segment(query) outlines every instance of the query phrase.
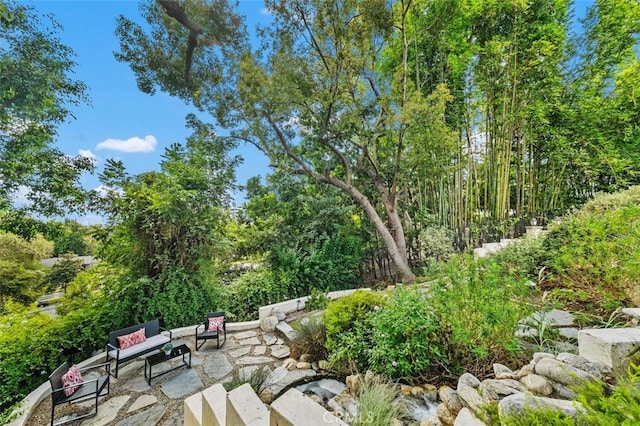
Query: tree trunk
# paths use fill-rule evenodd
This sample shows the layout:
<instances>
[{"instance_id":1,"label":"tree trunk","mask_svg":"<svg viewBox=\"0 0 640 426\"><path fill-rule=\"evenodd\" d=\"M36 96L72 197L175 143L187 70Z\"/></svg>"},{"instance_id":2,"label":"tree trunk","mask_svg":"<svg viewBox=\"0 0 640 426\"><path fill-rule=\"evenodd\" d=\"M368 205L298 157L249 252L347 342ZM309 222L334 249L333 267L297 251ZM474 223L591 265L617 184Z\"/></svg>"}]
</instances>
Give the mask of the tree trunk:
<instances>
[{"instance_id":1,"label":"tree trunk","mask_svg":"<svg viewBox=\"0 0 640 426\"><path fill-rule=\"evenodd\" d=\"M387 207L387 213L392 212L395 217L395 225L394 218L390 216L391 226L396 231L394 236L390 230L384 223L382 219L368 198L357 189L351 185L339 179L324 175L318 178L320 181L334 186L342 190L354 199L365 211L365 212L374 225L378 233L381 237L392 261L405 282L413 282L416 278L407 262L406 244L402 225L395 207L391 210ZM401 242L398 245L397 241Z\"/></svg>"}]
</instances>

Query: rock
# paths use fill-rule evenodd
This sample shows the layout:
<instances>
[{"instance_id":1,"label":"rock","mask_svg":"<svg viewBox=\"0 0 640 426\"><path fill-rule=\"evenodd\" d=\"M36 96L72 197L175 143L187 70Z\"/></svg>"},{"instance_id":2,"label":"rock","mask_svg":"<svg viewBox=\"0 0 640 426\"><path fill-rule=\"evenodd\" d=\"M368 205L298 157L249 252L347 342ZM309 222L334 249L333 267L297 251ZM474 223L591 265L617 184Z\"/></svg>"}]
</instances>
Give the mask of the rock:
<instances>
[{"instance_id":1,"label":"rock","mask_svg":"<svg viewBox=\"0 0 640 426\"><path fill-rule=\"evenodd\" d=\"M502 380L488 379L482 382L478 389L480 393L483 397L485 399L489 398L493 400L498 400L505 396L513 394L519 391L505 384L504 384Z\"/></svg>"},{"instance_id":2,"label":"rock","mask_svg":"<svg viewBox=\"0 0 640 426\"><path fill-rule=\"evenodd\" d=\"M284 389L293 383L303 379L315 376L316 374L313 370L309 369L303 370L296 369L292 370L287 370L283 365L274 369L264 381L260 388L260 392L266 389L270 390L275 397Z\"/></svg>"},{"instance_id":3,"label":"rock","mask_svg":"<svg viewBox=\"0 0 640 426\"><path fill-rule=\"evenodd\" d=\"M415 397L420 397L424 394L424 390L422 387L418 386L413 386L411 389L411 395L413 395Z\"/></svg>"},{"instance_id":4,"label":"rock","mask_svg":"<svg viewBox=\"0 0 640 426\"><path fill-rule=\"evenodd\" d=\"M574 391L563 385L558 383L552 383L553 391L553 396L560 399L565 399L570 400L576 398L577 394Z\"/></svg>"},{"instance_id":5,"label":"rock","mask_svg":"<svg viewBox=\"0 0 640 426\"><path fill-rule=\"evenodd\" d=\"M248 331L244 331L231 334L231 336L235 337L235 339L240 340L252 337L256 337L257 335L256 331L252 330L246 330Z\"/></svg>"},{"instance_id":6,"label":"rock","mask_svg":"<svg viewBox=\"0 0 640 426\"><path fill-rule=\"evenodd\" d=\"M456 414L463 408L463 406L458 394L455 390L447 386L443 386L439 389L438 393L441 401L446 404L449 410Z\"/></svg>"},{"instance_id":7,"label":"rock","mask_svg":"<svg viewBox=\"0 0 640 426\"><path fill-rule=\"evenodd\" d=\"M274 400L274 395L271 389L263 389L259 394L261 401L267 404L271 404Z\"/></svg>"},{"instance_id":8,"label":"rock","mask_svg":"<svg viewBox=\"0 0 640 426\"><path fill-rule=\"evenodd\" d=\"M263 331L268 333L272 333L274 332L279 321L276 316L267 316L260 321L260 326Z\"/></svg>"},{"instance_id":9,"label":"rock","mask_svg":"<svg viewBox=\"0 0 640 426\"><path fill-rule=\"evenodd\" d=\"M429 384L425 384L423 385L424 391L424 396L429 400L433 402L436 402L438 397L438 393L437 388L433 385Z\"/></svg>"},{"instance_id":10,"label":"rock","mask_svg":"<svg viewBox=\"0 0 640 426\"><path fill-rule=\"evenodd\" d=\"M324 370L331 370L329 362L326 360L320 360L318 363L318 365L319 369Z\"/></svg>"},{"instance_id":11,"label":"rock","mask_svg":"<svg viewBox=\"0 0 640 426\"><path fill-rule=\"evenodd\" d=\"M286 317L285 313L281 310L277 308L273 308L270 315L276 317L278 321L284 321Z\"/></svg>"},{"instance_id":12,"label":"rock","mask_svg":"<svg viewBox=\"0 0 640 426\"><path fill-rule=\"evenodd\" d=\"M284 345L274 345L270 347L271 355L272 356L276 358L281 359L288 357L290 354L290 349L288 346Z\"/></svg>"},{"instance_id":13,"label":"rock","mask_svg":"<svg viewBox=\"0 0 640 426\"><path fill-rule=\"evenodd\" d=\"M491 387L490 383L485 383L485 381L483 381L477 389L478 392L485 401L491 401L489 400L496 401L500 399L500 398L497 392Z\"/></svg>"},{"instance_id":14,"label":"rock","mask_svg":"<svg viewBox=\"0 0 640 426\"><path fill-rule=\"evenodd\" d=\"M519 379L529 374L530 374L534 373L534 369L535 365L530 364L524 366L519 370L518 371L515 378Z\"/></svg>"},{"instance_id":15,"label":"rock","mask_svg":"<svg viewBox=\"0 0 640 426\"><path fill-rule=\"evenodd\" d=\"M537 374L531 374L522 378L521 381L526 387L529 390L533 393L537 395L548 396L553 392L553 388L551 382L547 378Z\"/></svg>"},{"instance_id":16,"label":"rock","mask_svg":"<svg viewBox=\"0 0 640 426\"><path fill-rule=\"evenodd\" d=\"M260 345L254 347L253 352L254 355L264 355L266 352L266 346Z\"/></svg>"},{"instance_id":17,"label":"rock","mask_svg":"<svg viewBox=\"0 0 640 426\"><path fill-rule=\"evenodd\" d=\"M455 414L451 412L446 404L443 402L438 405L436 409L436 415L442 424L447 425L452 425L456 418Z\"/></svg>"},{"instance_id":18,"label":"rock","mask_svg":"<svg viewBox=\"0 0 640 426\"><path fill-rule=\"evenodd\" d=\"M493 366L493 370L495 375L497 376L498 374L505 373L514 374L514 373L511 369L504 365L499 363L494 363Z\"/></svg>"},{"instance_id":19,"label":"rock","mask_svg":"<svg viewBox=\"0 0 640 426\"><path fill-rule=\"evenodd\" d=\"M162 383L161 388L162 392L168 397L174 399L182 399L187 395L192 394L203 389L204 385L197 372L195 369L189 369L185 371L179 370L181 373Z\"/></svg>"},{"instance_id":20,"label":"rock","mask_svg":"<svg viewBox=\"0 0 640 426\"><path fill-rule=\"evenodd\" d=\"M535 365L535 372L552 380L565 385L575 385L587 381L596 379L595 377L584 371L576 368L570 365L557 360L553 358L543 358Z\"/></svg>"},{"instance_id":21,"label":"rock","mask_svg":"<svg viewBox=\"0 0 640 426\"><path fill-rule=\"evenodd\" d=\"M469 373L465 373L459 378L458 383L458 387L461 383L476 389L480 384L480 382L476 377Z\"/></svg>"},{"instance_id":22,"label":"rock","mask_svg":"<svg viewBox=\"0 0 640 426\"><path fill-rule=\"evenodd\" d=\"M507 372L501 372L495 375L496 379L516 379L518 378L516 374L512 372L511 373Z\"/></svg>"},{"instance_id":23,"label":"rock","mask_svg":"<svg viewBox=\"0 0 640 426\"><path fill-rule=\"evenodd\" d=\"M401 420L397 419L394 419L392 425L393 426L403 426L404 424Z\"/></svg>"},{"instance_id":24,"label":"rock","mask_svg":"<svg viewBox=\"0 0 640 426\"><path fill-rule=\"evenodd\" d=\"M311 354L305 353L300 356L299 361L306 362L311 362L313 357L312 356Z\"/></svg>"},{"instance_id":25,"label":"rock","mask_svg":"<svg viewBox=\"0 0 640 426\"><path fill-rule=\"evenodd\" d=\"M162 405L157 405L149 409L133 416L128 417L115 424L118 426L126 426L149 425L156 425L160 420L168 408Z\"/></svg>"},{"instance_id":26,"label":"rock","mask_svg":"<svg viewBox=\"0 0 640 426\"><path fill-rule=\"evenodd\" d=\"M263 364L272 362L274 360L270 357L264 356L247 356L236 360L236 364L243 365Z\"/></svg>"},{"instance_id":27,"label":"rock","mask_svg":"<svg viewBox=\"0 0 640 426\"><path fill-rule=\"evenodd\" d=\"M512 379L501 379L503 380L499 380L500 384L507 386L515 390L520 392L524 392L526 391L526 387L520 382L516 380Z\"/></svg>"},{"instance_id":28,"label":"rock","mask_svg":"<svg viewBox=\"0 0 640 426\"><path fill-rule=\"evenodd\" d=\"M286 339L290 341L295 339L298 335L297 331L293 329L290 325L283 321L279 321L275 327L275 330L279 333Z\"/></svg>"},{"instance_id":29,"label":"rock","mask_svg":"<svg viewBox=\"0 0 640 426\"><path fill-rule=\"evenodd\" d=\"M458 395L461 400L462 404L470 409L475 412L479 412L481 406L487 403L478 392L476 389L463 383L459 383L457 390Z\"/></svg>"},{"instance_id":30,"label":"rock","mask_svg":"<svg viewBox=\"0 0 640 426\"><path fill-rule=\"evenodd\" d=\"M263 334L263 339L266 345L270 346L275 344L277 340L277 336L274 334L268 332Z\"/></svg>"},{"instance_id":31,"label":"rock","mask_svg":"<svg viewBox=\"0 0 640 426\"><path fill-rule=\"evenodd\" d=\"M357 395L362 385L362 376L359 374L354 374L356 375L351 375L346 377L345 381L348 391L353 395Z\"/></svg>"},{"instance_id":32,"label":"rock","mask_svg":"<svg viewBox=\"0 0 640 426\"><path fill-rule=\"evenodd\" d=\"M327 405L330 409L334 410L337 416L343 418L347 418L354 419L357 413L357 403L355 399L352 395L341 393L330 399L327 403Z\"/></svg>"},{"instance_id":33,"label":"rock","mask_svg":"<svg viewBox=\"0 0 640 426\"><path fill-rule=\"evenodd\" d=\"M311 369L311 363L307 362L299 362L296 364L296 368L302 370Z\"/></svg>"},{"instance_id":34,"label":"rock","mask_svg":"<svg viewBox=\"0 0 640 426\"><path fill-rule=\"evenodd\" d=\"M591 362L585 358L581 356L564 352L566 353L560 353L556 358L557 360L565 363L582 370L598 378L602 377L600 369L596 364Z\"/></svg>"},{"instance_id":35,"label":"rock","mask_svg":"<svg viewBox=\"0 0 640 426\"><path fill-rule=\"evenodd\" d=\"M251 348L246 346L238 349L234 350L228 352L231 357L236 358L246 355L251 351Z\"/></svg>"},{"instance_id":36,"label":"rock","mask_svg":"<svg viewBox=\"0 0 640 426\"><path fill-rule=\"evenodd\" d=\"M283 364L283 367L288 370L292 370L296 368L297 362L296 360L292 358L289 358L285 360Z\"/></svg>"},{"instance_id":37,"label":"rock","mask_svg":"<svg viewBox=\"0 0 640 426\"><path fill-rule=\"evenodd\" d=\"M413 386L405 385L404 384L400 386L400 394L404 396L406 396L411 395L412 387Z\"/></svg>"},{"instance_id":38,"label":"rock","mask_svg":"<svg viewBox=\"0 0 640 426\"><path fill-rule=\"evenodd\" d=\"M140 409L156 403L158 401L156 397L152 395L142 395L136 399L132 405L128 408L127 413L129 413Z\"/></svg>"},{"instance_id":39,"label":"rock","mask_svg":"<svg viewBox=\"0 0 640 426\"><path fill-rule=\"evenodd\" d=\"M436 417L430 417L426 419L424 419L420 422L420 426L443 426L443 425L440 420Z\"/></svg>"},{"instance_id":40,"label":"rock","mask_svg":"<svg viewBox=\"0 0 640 426\"><path fill-rule=\"evenodd\" d=\"M329 379L323 379L317 382L319 388L323 389L332 394L336 395L341 393L345 391L346 385L340 381Z\"/></svg>"},{"instance_id":41,"label":"rock","mask_svg":"<svg viewBox=\"0 0 640 426\"><path fill-rule=\"evenodd\" d=\"M545 358L549 358L553 359L555 358L553 354L542 352L538 352L534 353L532 362L534 363L534 367L541 359Z\"/></svg>"},{"instance_id":42,"label":"rock","mask_svg":"<svg viewBox=\"0 0 640 426\"><path fill-rule=\"evenodd\" d=\"M486 426L486 424L475 416L468 408L463 408L456 418L453 426Z\"/></svg>"},{"instance_id":43,"label":"rock","mask_svg":"<svg viewBox=\"0 0 640 426\"><path fill-rule=\"evenodd\" d=\"M81 426L94 426L92 425L101 426L106 425L116 418L119 411L130 398L130 394L111 398L99 405L98 412L96 416L82 422Z\"/></svg>"},{"instance_id":44,"label":"rock","mask_svg":"<svg viewBox=\"0 0 640 426\"><path fill-rule=\"evenodd\" d=\"M499 402L498 409L500 418L504 418L505 416L521 412L524 408L539 409L550 409L555 410L569 416L575 417L580 412L584 412L582 405L575 401L558 400L544 397L539 397L529 394L520 393L508 396Z\"/></svg>"},{"instance_id":45,"label":"rock","mask_svg":"<svg viewBox=\"0 0 640 426\"><path fill-rule=\"evenodd\" d=\"M238 343L243 346L252 345L252 346L259 345L261 344L260 340L256 337L251 337L253 338L244 339L239 341Z\"/></svg>"}]
</instances>

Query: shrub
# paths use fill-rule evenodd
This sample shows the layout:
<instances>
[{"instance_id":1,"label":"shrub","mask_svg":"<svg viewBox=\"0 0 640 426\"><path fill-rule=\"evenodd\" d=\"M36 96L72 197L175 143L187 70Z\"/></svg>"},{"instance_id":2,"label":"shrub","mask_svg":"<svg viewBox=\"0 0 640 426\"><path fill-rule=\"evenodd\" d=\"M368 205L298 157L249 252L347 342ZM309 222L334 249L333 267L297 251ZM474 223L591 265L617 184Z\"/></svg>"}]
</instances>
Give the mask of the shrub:
<instances>
[{"instance_id":1,"label":"shrub","mask_svg":"<svg viewBox=\"0 0 640 426\"><path fill-rule=\"evenodd\" d=\"M419 239L423 248L423 254L425 258L429 258L435 261L445 261L455 252L452 232L448 229L444 227L431 225L422 229L419 235Z\"/></svg>"},{"instance_id":2,"label":"shrub","mask_svg":"<svg viewBox=\"0 0 640 426\"><path fill-rule=\"evenodd\" d=\"M243 274L224 288L222 305L230 321L240 321L255 320L258 316L258 307L279 302L287 299L286 285L279 281L276 281L272 272L266 269L260 269L253 271L249 271Z\"/></svg>"},{"instance_id":3,"label":"shrub","mask_svg":"<svg viewBox=\"0 0 640 426\"><path fill-rule=\"evenodd\" d=\"M316 288L313 288L307 300L306 307L311 310L325 309L330 301L326 293Z\"/></svg>"},{"instance_id":4,"label":"shrub","mask_svg":"<svg viewBox=\"0 0 640 426\"><path fill-rule=\"evenodd\" d=\"M328 353L326 346L326 330L321 320L316 317L312 317L303 319L296 328L298 333L297 337L292 341L290 345L293 358L297 358L302 354L306 353L311 355L314 361L323 359L327 359Z\"/></svg>"},{"instance_id":5,"label":"shrub","mask_svg":"<svg viewBox=\"0 0 640 426\"><path fill-rule=\"evenodd\" d=\"M414 289L398 288L385 306L374 313L371 332L372 336L372 348L370 362L370 368L375 372L394 378L409 380L426 377L428 371L431 366L447 364L445 349L442 340L439 336L439 326L437 318L427 296Z\"/></svg>"},{"instance_id":6,"label":"shrub","mask_svg":"<svg viewBox=\"0 0 640 426\"><path fill-rule=\"evenodd\" d=\"M357 413L350 423L352 426L379 425L391 425L395 424L396 419L400 418L403 414L401 406L393 402L397 395L391 383L387 383L377 376L364 380L356 396L357 404Z\"/></svg>"},{"instance_id":7,"label":"shrub","mask_svg":"<svg viewBox=\"0 0 640 426\"><path fill-rule=\"evenodd\" d=\"M444 359L449 363L442 373L455 374L467 371L480 375L491 368L493 362L509 363L512 357L517 355L519 345L514 335L520 320L532 313L533 307L530 303L531 291L524 279L519 279L503 268L497 260L491 257L474 260L467 257L454 257L442 270L443 275L432 284L429 299L430 304L439 325L438 336L445 349Z\"/></svg>"},{"instance_id":8,"label":"shrub","mask_svg":"<svg viewBox=\"0 0 640 426\"><path fill-rule=\"evenodd\" d=\"M562 223L554 227L545 240L544 247L550 254L551 259L548 264L555 275L556 281L561 280L560 284L573 290L581 290L589 293L591 301L584 309L593 309L602 313L614 310L628 299L640 304L640 263L640 205L626 205L616 209L614 203L592 203L579 212L564 219ZM563 303L572 303L571 299L558 299ZM595 214L585 214L586 211L595 211ZM608 198L602 197L600 201Z\"/></svg>"},{"instance_id":9,"label":"shrub","mask_svg":"<svg viewBox=\"0 0 640 426\"><path fill-rule=\"evenodd\" d=\"M349 369L364 369L368 366L371 347L372 331L372 312L378 307L383 306L386 300L386 295L378 292L360 290L331 302L325 311L323 317L327 335L327 347L331 353L329 360L335 367L342 370Z\"/></svg>"}]
</instances>

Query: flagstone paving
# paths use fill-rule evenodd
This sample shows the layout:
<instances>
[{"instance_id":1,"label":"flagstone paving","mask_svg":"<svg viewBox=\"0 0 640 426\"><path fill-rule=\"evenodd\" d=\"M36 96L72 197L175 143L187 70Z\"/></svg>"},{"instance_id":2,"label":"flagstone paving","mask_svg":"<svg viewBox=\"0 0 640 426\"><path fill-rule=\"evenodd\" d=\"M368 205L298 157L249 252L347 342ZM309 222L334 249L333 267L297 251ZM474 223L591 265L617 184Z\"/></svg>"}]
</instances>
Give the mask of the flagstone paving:
<instances>
[{"instance_id":1,"label":"flagstone paving","mask_svg":"<svg viewBox=\"0 0 640 426\"><path fill-rule=\"evenodd\" d=\"M84 420L80 426L129 426L140 425L177 426L183 424L183 399L216 383L230 380L234 369L239 370L245 377L258 368L265 366L272 370L282 364L282 358L288 356L289 350L276 335L256 329L228 334L226 343L219 349L215 349L215 344L209 341L196 352L194 336L175 339L174 344L178 345L184 343L192 350L191 369L180 368L152 380L150 387L144 376L144 361L140 359L124 364L120 370L118 379L111 378L111 387L110 394L101 398L97 416ZM26 423L27 426L37 426L50 423L51 400L48 396L39 405ZM56 407L56 420L67 415L73 416L91 410L93 405L89 403L62 406ZM154 367L154 375L171 368L183 360L179 357L174 360Z\"/></svg>"}]
</instances>

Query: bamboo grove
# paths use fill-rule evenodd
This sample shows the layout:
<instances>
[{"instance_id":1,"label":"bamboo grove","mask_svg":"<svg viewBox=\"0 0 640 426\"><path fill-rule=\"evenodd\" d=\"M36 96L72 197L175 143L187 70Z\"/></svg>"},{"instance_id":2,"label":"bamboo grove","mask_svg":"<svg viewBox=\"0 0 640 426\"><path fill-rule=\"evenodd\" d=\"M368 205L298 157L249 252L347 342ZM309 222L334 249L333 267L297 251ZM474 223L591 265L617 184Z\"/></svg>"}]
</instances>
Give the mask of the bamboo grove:
<instances>
[{"instance_id":1,"label":"bamboo grove","mask_svg":"<svg viewBox=\"0 0 640 426\"><path fill-rule=\"evenodd\" d=\"M440 103L446 125L416 136L406 183L408 207L418 217L428 215L457 233L459 243L504 233L518 223L527 225L532 217L543 222L575 206L599 191L612 191L638 182L640 138L638 92L640 81L638 46L640 31L640 4L634 0L597 0L581 18L575 15L579 5L566 0L497 1L471 0L416 0L411 9L408 40L412 78L416 86L435 105ZM387 54L390 64L397 60L392 53L402 51L392 46Z\"/></svg>"}]
</instances>

